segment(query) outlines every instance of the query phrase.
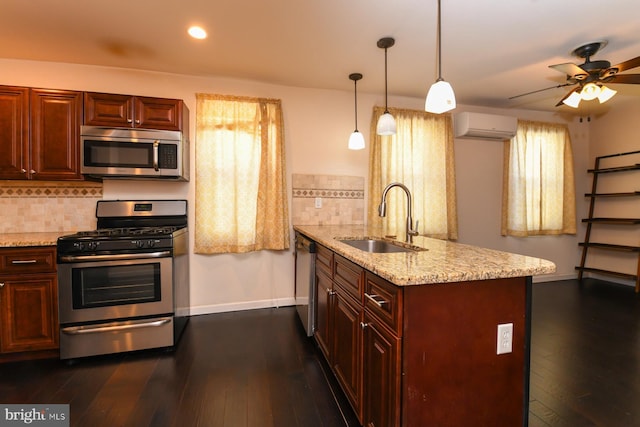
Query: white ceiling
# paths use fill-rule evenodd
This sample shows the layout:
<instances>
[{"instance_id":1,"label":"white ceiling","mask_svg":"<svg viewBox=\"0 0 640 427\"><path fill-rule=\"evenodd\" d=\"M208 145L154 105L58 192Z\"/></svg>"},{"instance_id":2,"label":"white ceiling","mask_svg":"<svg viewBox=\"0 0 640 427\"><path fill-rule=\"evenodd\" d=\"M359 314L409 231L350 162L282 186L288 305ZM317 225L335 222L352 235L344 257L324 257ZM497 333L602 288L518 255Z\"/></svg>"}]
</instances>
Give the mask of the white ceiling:
<instances>
[{"instance_id":1,"label":"white ceiling","mask_svg":"<svg viewBox=\"0 0 640 427\"><path fill-rule=\"evenodd\" d=\"M424 97L437 72L435 59L437 1L433 0L231 0L49 0L45 1L3 0L0 9L0 57L121 67L202 76L227 76L283 85L327 89L354 90L349 73L360 72L365 76L358 84L358 91L380 94L384 92L384 51L376 46L378 38L390 36L396 39L396 45L388 50L389 95ZM593 41L606 40L609 44L591 59L608 59L613 65L640 55L640 1L634 0L442 0L442 75L452 84L459 104L572 112L569 107L554 105L570 89L558 88L508 101L511 96L564 83L565 75L548 68L552 64L583 61L569 54L574 48ZM640 85L609 85L620 92L608 104L624 97L640 97ZM200 24L208 30L209 37L202 41L191 40L185 33L190 24ZM581 109L598 109L597 101L582 102ZM640 73L639 68L625 73Z\"/></svg>"}]
</instances>

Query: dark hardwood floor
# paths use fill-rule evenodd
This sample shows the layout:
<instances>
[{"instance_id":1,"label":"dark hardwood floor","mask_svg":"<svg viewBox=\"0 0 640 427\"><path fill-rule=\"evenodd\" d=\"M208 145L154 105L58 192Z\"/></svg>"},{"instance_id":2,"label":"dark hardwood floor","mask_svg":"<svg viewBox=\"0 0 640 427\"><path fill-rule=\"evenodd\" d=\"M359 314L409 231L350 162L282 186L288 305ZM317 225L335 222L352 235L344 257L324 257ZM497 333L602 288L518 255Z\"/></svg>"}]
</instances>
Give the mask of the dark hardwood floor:
<instances>
[{"instance_id":1,"label":"dark hardwood floor","mask_svg":"<svg viewBox=\"0 0 640 427\"><path fill-rule=\"evenodd\" d=\"M71 426L229 426L289 427L352 426L357 424L342 394L338 389L312 340L305 338L293 307L193 316L178 347L174 352L151 351L83 359L72 365L56 360L45 360L0 364L0 403L71 403ZM574 281L533 284L533 305L530 406L529 426L577 427L590 426L622 427L640 426L640 300L632 288L588 280L582 287Z\"/></svg>"}]
</instances>

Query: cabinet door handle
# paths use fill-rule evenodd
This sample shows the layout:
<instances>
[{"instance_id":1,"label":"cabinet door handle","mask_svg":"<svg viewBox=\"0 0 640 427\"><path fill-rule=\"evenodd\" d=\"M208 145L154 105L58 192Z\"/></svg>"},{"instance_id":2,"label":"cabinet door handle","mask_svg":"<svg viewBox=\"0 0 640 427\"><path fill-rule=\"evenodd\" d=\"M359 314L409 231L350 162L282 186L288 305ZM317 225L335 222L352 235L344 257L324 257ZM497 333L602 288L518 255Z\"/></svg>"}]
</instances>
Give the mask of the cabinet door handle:
<instances>
[{"instance_id":1,"label":"cabinet door handle","mask_svg":"<svg viewBox=\"0 0 640 427\"><path fill-rule=\"evenodd\" d=\"M24 264L32 264L37 263L37 260L33 259L29 260L12 260L12 262L11 263L15 265Z\"/></svg>"},{"instance_id":2,"label":"cabinet door handle","mask_svg":"<svg viewBox=\"0 0 640 427\"><path fill-rule=\"evenodd\" d=\"M364 329L368 327L368 323L360 322L360 325L361 329Z\"/></svg>"},{"instance_id":3,"label":"cabinet door handle","mask_svg":"<svg viewBox=\"0 0 640 427\"><path fill-rule=\"evenodd\" d=\"M27 173L27 170L23 168L21 168L21 173Z\"/></svg>"},{"instance_id":4,"label":"cabinet door handle","mask_svg":"<svg viewBox=\"0 0 640 427\"><path fill-rule=\"evenodd\" d=\"M135 121L136 124L140 124L142 122L138 119L136 120Z\"/></svg>"},{"instance_id":5,"label":"cabinet door handle","mask_svg":"<svg viewBox=\"0 0 640 427\"><path fill-rule=\"evenodd\" d=\"M6 285L5 284L4 282L0 282L0 288L2 288Z\"/></svg>"},{"instance_id":6,"label":"cabinet door handle","mask_svg":"<svg viewBox=\"0 0 640 427\"><path fill-rule=\"evenodd\" d=\"M38 172L32 169L30 171L31 174L35 174Z\"/></svg>"},{"instance_id":7,"label":"cabinet door handle","mask_svg":"<svg viewBox=\"0 0 640 427\"><path fill-rule=\"evenodd\" d=\"M131 123L134 121L131 119L127 119L127 123Z\"/></svg>"},{"instance_id":8,"label":"cabinet door handle","mask_svg":"<svg viewBox=\"0 0 640 427\"><path fill-rule=\"evenodd\" d=\"M382 307L383 304L387 304L388 302L389 301L382 300L380 301L375 298L380 296L375 294L371 295L367 293L364 293L365 297L371 301L379 307Z\"/></svg>"},{"instance_id":9,"label":"cabinet door handle","mask_svg":"<svg viewBox=\"0 0 640 427\"><path fill-rule=\"evenodd\" d=\"M328 295L334 295L335 293L332 289L328 288L327 287L326 291Z\"/></svg>"}]
</instances>

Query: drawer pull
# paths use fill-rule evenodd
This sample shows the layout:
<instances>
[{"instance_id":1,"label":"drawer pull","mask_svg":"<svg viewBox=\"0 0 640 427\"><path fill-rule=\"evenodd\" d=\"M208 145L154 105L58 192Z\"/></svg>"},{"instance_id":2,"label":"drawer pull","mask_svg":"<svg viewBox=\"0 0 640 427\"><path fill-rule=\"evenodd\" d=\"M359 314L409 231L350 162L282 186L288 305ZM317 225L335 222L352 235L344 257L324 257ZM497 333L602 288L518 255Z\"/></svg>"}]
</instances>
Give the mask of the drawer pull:
<instances>
[{"instance_id":1,"label":"drawer pull","mask_svg":"<svg viewBox=\"0 0 640 427\"><path fill-rule=\"evenodd\" d=\"M382 300L380 301L376 299L380 295L369 295L368 293L364 293L365 297L367 298L379 307L382 307L383 304L388 304L388 301Z\"/></svg>"},{"instance_id":2,"label":"drawer pull","mask_svg":"<svg viewBox=\"0 0 640 427\"><path fill-rule=\"evenodd\" d=\"M18 265L21 264L33 264L37 263L37 260L33 259L29 260L12 260L12 264Z\"/></svg>"}]
</instances>

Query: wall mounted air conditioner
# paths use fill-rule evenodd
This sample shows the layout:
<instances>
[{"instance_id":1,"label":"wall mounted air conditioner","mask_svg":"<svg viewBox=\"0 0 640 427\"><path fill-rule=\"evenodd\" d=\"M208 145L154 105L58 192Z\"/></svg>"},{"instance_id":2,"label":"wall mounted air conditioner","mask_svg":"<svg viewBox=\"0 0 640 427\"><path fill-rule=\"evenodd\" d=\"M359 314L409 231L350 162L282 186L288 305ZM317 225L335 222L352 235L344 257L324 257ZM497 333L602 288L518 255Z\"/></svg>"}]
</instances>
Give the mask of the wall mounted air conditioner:
<instances>
[{"instance_id":1,"label":"wall mounted air conditioner","mask_svg":"<svg viewBox=\"0 0 640 427\"><path fill-rule=\"evenodd\" d=\"M487 114L471 112L463 112L454 115L454 134L456 138L467 138L484 139L503 140L512 138L516 134L517 126L517 117Z\"/></svg>"}]
</instances>

